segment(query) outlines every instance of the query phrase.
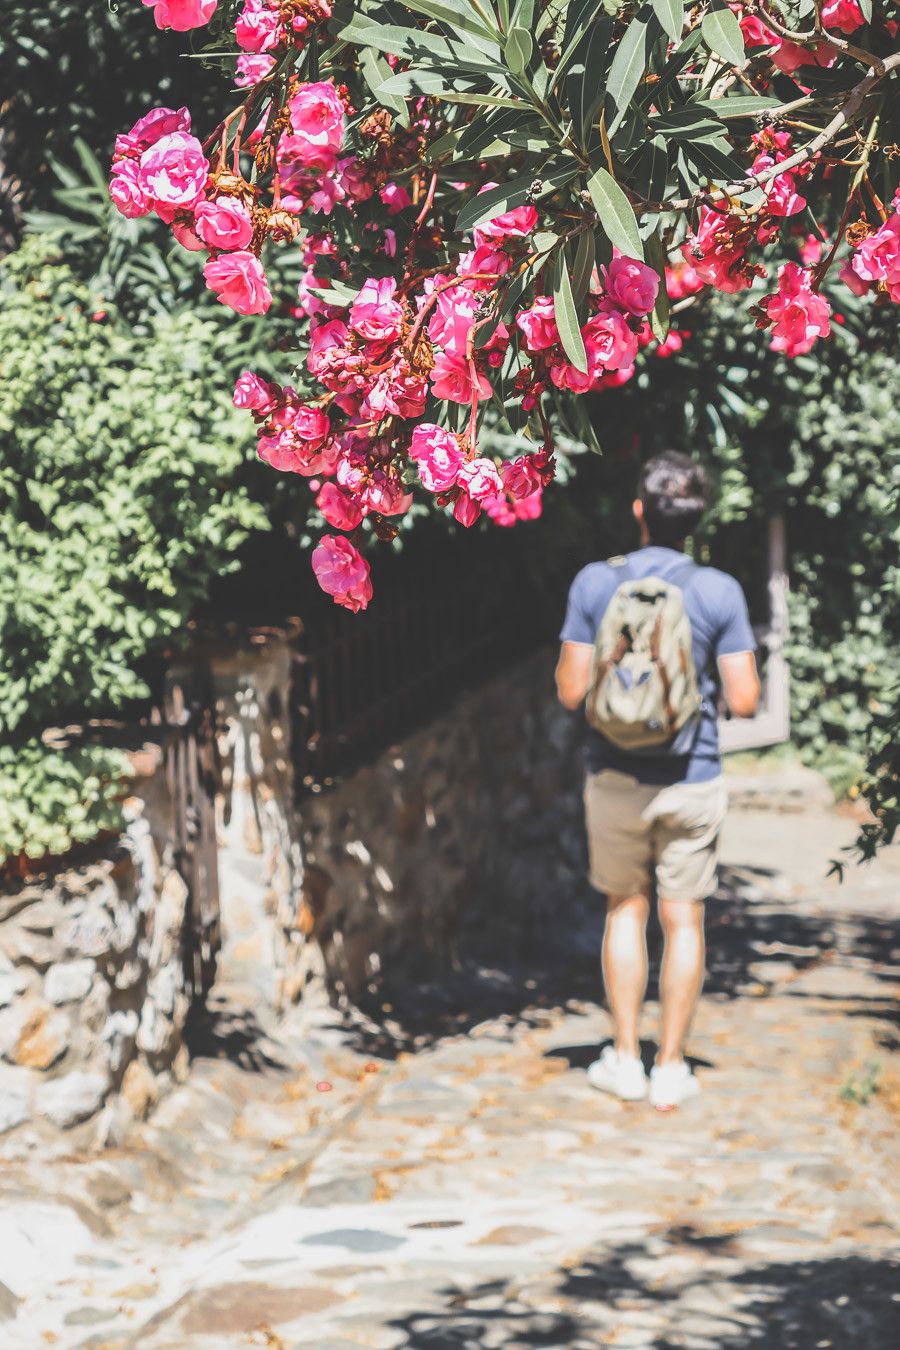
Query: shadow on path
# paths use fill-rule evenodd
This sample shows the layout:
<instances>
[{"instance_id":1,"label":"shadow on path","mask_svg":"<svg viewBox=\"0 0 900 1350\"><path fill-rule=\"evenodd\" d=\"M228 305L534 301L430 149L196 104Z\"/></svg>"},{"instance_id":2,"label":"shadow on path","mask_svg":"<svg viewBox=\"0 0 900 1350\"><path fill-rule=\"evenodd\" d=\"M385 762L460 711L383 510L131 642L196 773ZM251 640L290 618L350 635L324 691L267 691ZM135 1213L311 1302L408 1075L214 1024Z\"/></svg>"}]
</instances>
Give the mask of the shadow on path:
<instances>
[{"instance_id":1,"label":"shadow on path","mask_svg":"<svg viewBox=\"0 0 900 1350\"><path fill-rule=\"evenodd\" d=\"M184 1038L192 1061L202 1058L229 1060L246 1071L287 1070L288 1066L251 1009L241 1006L233 1006L225 999L217 999L214 994L208 1006L192 1009L185 1027Z\"/></svg>"},{"instance_id":2,"label":"shadow on path","mask_svg":"<svg viewBox=\"0 0 900 1350\"><path fill-rule=\"evenodd\" d=\"M346 1025L350 1044L362 1052L392 1060L400 1052L427 1048L442 1037L467 1033L485 1021L504 1021L511 1038L516 1028L539 1027L555 1012L584 1013L593 1011L602 998L598 952L603 922L602 900L595 897L590 908L574 904L567 931L562 914L552 941L509 944L505 951L471 941L464 957L454 970L443 969L431 979L396 978L347 1014ZM774 890L772 869L742 866L722 868L719 890L707 904L707 965L706 996L734 999L759 986L758 963L766 962L766 983L778 983L835 957L861 965L887 984L900 979L900 952L895 924L866 915L834 918L798 912ZM848 1013L878 1019L896 1018L897 1012L887 991L881 1000L847 995ZM650 999L656 998L661 935L654 917L648 935L651 957Z\"/></svg>"},{"instance_id":3,"label":"shadow on path","mask_svg":"<svg viewBox=\"0 0 900 1350\"><path fill-rule=\"evenodd\" d=\"M466 1291L447 1289L443 1307L411 1314L390 1323L405 1335L397 1350L477 1350L491 1346L511 1350L551 1347L557 1350L599 1350L618 1342L617 1330L629 1328L629 1344L662 1350L893 1350L900 1341L900 1307L896 1301L900 1260L874 1255L850 1255L819 1260L775 1261L759 1264L741 1261L730 1236L676 1228L655 1241L652 1249L639 1241L588 1253L579 1266L558 1270L530 1289L527 1277L509 1284L493 1279ZM663 1284L651 1274L661 1255L691 1267L691 1273Z\"/></svg>"}]
</instances>

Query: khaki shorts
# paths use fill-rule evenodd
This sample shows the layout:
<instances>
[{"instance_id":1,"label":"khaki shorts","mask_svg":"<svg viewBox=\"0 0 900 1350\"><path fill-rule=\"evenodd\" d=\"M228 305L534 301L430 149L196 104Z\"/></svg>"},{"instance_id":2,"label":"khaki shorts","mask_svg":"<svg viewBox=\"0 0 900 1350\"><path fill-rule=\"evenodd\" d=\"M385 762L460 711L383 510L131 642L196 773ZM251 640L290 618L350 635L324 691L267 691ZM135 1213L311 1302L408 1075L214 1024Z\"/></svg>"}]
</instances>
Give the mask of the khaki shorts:
<instances>
[{"instance_id":1,"label":"khaki shorts","mask_svg":"<svg viewBox=\"0 0 900 1350\"><path fill-rule=\"evenodd\" d=\"M642 784L631 775L608 769L587 776L584 793L592 886L609 894L628 895L648 891L654 875L660 897L675 900L703 900L715 889L719 833L727 810L727 788L722 776L710 781L663 786Z\"/></svg>"}]
</instances>

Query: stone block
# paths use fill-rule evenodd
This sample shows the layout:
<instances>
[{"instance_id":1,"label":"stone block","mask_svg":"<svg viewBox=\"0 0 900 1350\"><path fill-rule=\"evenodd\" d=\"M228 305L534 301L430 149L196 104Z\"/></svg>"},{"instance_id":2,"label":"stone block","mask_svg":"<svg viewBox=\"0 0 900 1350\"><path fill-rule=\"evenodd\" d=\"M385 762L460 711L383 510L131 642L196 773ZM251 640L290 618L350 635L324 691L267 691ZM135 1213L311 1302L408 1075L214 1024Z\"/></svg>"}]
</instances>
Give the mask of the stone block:
<instances>
[{"instance_id":1,"label":"stone block","mask_svg":"<svg viewBox=\"0 0 900 1350\"><path fill-rule=\"evenodd\" d=\"M87 1071L76 1071L44 1084L37 1089L36 1100L38 1111L55 1125L63 1129L70 1128L86 1120L100 1109L109 1089L109 1079L105 1074Z\"/></svg>"},{"instance_id":2,"label":"stone block","mask_svg":"<svg viewBox=\"0 0 900 1350\"><path fill-rule=\"evenodd\" d=\"M136 1119L144 1120L158 1099L158 1091L155 1077L144 1061L135 1058L128 1066L125 1072L120 1091L121 1095Z\"/></svg>"},{"instance_id":3,"label":"stone block","mask_svg":"<svg viewBox=\"0 0 900 1350\"><path fill-rule=\"evenodd\" d=\"M62 926L61 939L68 951L79 956L97 958L106 957L113 948L114 926L112 917L105 908L92 904L80 914L67 919Z\"/></svg>"},{"instance_id":4,"label":"stone block","mask_svg":"<svg viewBox=\"0 0 900 1350\"><path fill-rule=\"evenodd\" d=\"M101 1034L101 1043L104 1049L107 1066L111 1074L116 1077L123 1072L133 1053L139 1023L138 1014L134 1011L117 1011L110 1016Z\"/></svg>"},{"instance_id":5,"label":"stone block","mask_svg":"<svg viewBox=\"0 0 900 1350\"><path fill-rule=\"evenodd\" d=\"M0 1136L13 1129L28 1119L30 1114L28 1093L23 1078L27 1080L28 1075L19 1075L13 1070L0 1070Z\"/></svg>"},{"instance_id":6,"label":"stone block","mask_svg":"<svg viewBox=\"0 0 900 1350\"><path fill-rule=\"evenodd\" d=\"M28 983L27 977L23 971L12 968L8 970L0 971L0 1009L7 1008L26 991Z\"/></svg>"},{"instance_id":7,"label":"stone block","mask_svg":"<svg viewBox=\"0 0 900 1350\"><path fill-rule=\"evenodd\" d=\"M82 1000L88 995L94 978L95 968L94 962L88 958L54 965L48 971L45 979L44 992L50 1003L59 1005Z\"/></svg>"},{"instance_id":8,"label":"stone block","mask_svg":"<svg viewBox=\"0 0 900 1350\"><path fill-rule=\"evenodd\" d=\"M20 916L18 920L19 926L28 932L48 936L53 934L60 925L63 917L63 911L57 902L51 899L44 899L27 908Z\"/></svg>"},{"instance_id":9,"label":"stone block","mask_svg":"<svg viewBox=\"0 0 900 1350\"><path fill-rule=\"evenodd\" d=\"M43 935L30 933L15 924L11 930L0 933L0 948L14 965L28 965L41 972L47 970L52 963L60 958L60 949L58 943L53 939Z\"/></svg>"},{"instance_id":10,"label":"stone block","mask_svg":"<svg viewBox=\"0 0 900 1350\"><path fill-rule=\"evenodd\" d=\"M23 1067L47 1070L61 1059L69 1045L70 1025L67 1015L54 1010L42 1000L30 997L19 1000L0 1015L0 1054L8 1061Z\"/></svg>"}]
</instances>

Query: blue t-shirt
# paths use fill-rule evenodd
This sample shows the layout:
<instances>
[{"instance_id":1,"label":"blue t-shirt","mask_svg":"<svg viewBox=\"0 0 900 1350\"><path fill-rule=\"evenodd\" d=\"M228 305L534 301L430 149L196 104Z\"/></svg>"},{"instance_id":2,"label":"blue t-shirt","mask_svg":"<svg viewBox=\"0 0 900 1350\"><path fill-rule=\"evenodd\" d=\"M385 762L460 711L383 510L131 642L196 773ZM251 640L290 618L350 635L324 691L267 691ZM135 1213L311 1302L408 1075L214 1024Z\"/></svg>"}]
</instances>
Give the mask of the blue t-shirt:
<instances>
[{"instance_id":1,"label":"blue t-shirt","mask_svg":"<svg viewBox=\"0 0 900 1350\"><path fill-rule=\"evenodd\" d=\"M635 755L619 749L591 727L588 731L587 760L591 771L610 768L631 774L644 784L709 781L722 772L718 745L716 660L725 655L755 651L756 644L743 591L735 578L715 568L696 566L685 575L685 554L671 548L651 545L628 555L628 573L603 561L590 564L577 573L570 589L560 640L593 647L602 617L618 586L626 577L640 580L650 575L673 580L682 588L684 607L691 625L694 657L703 702L697 733L689 755Z\"/></svg>"}]
</instances>

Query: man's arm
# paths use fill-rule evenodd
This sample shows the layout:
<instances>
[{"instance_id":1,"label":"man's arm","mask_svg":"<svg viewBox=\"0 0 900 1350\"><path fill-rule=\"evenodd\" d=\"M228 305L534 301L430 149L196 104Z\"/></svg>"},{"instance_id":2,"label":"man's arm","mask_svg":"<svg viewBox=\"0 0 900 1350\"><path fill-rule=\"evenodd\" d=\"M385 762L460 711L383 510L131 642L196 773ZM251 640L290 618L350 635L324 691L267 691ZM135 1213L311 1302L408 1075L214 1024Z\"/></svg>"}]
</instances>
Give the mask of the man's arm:
<instances>
[{"instance_id":1,"label":"man's arm","mask_svg":"<svg viewBox=\"0 0 900 1350\"><path fill-rule=\"evenodd\" d=\"M734 716L750 718L756 713L759 701L760 687L755 655L752 650L719 656L718 663L722 689L727 707Z\"/></svg>"},{"instance_id":2,"label":"man's arm","mask_svg":"<svg viewBox=\"0 0 900 1350\"><path fill-rule=\"evenodd\" d=\"M593 651L592 646L575 642L563 641L556 671L556 683L559 700L568 710L576 710L585 698L589 685Z\"/></svg>"}]
</instances>

